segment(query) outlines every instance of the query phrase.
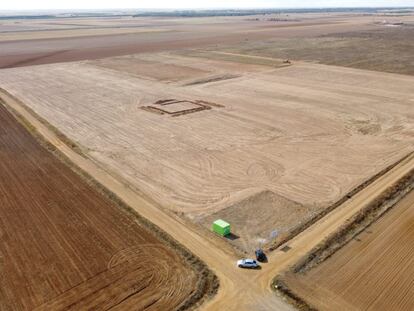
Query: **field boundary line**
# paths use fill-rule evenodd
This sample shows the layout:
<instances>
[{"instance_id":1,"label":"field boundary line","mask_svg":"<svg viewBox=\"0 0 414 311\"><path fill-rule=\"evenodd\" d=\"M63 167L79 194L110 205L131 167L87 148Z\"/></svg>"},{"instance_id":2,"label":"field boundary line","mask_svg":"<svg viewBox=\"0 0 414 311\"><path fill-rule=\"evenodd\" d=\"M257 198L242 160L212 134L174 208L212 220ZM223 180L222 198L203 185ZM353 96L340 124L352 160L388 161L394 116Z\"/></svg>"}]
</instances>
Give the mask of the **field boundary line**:
<instances>
[{"instance_id":1,"label":"field boundary line","mask_svg":"<svg viewBox=\"0 0 414 311\"><path fill-rule=\"evenodd\" d=\"M27 110L22 102L9 97L10 101L8 105L20 112L31 127L35 128L44 139L59 150L82 170L88 173L99 183L116 195L142 217L153 223L186 248L202 259L217 276L221 282L215 297L202 305L202 309L215 310L221 309L238 310L242 306L247 307L246 300L267 309L289 310L290 306L273 292L271 286L274 277L294 264L328 236L333 233L350 218L372 201L378 197L378 188L382 191L388 187L390 180L399 180L408 163L411 168L414 158L408 156L385 173L330 213L323 217L293 238L288 243L291 248L288 252L280 251L280 247L269 254L269 263L263 266L263 269L252 274L248 271L241 271L233 264L236 257L217 247L209 237L191 227L186 225L185 221L173 217L147 200L138 193L107 172L93 161L80 155L59 139L55 133ZM6 97L8 92L4 92ZM244 292L248 290L248 295Z\"/></svg>"},{"instance_id":2,"label":"field boundary line","mask_svg":"<svg viewBox=\"0 0 414 311\"><path fill-rule=\"evenodd\" d=\"M270 251L276 250L278 248L282 245L287 243L300 233L304 231L336 209L362 191L378 179L383 176L404 161L410 157L414 155L414 151L411 151L395 162L386 167L351 190L347 193L340 199L332 204L328 207L320 212L304 223L297 227L284 239L276 242L267 246Z\"/></svg>"},{"instance_id":3,"label":"field boundary line","mask_svg":"<svg viewBox=\"0 0 414 311\"><path fill-rule=\"evenodd\" d=\"M123 178L119 173L109 170L103 165L93 158L89 157L84 151L83 147L78 145L53 125L48 122L47 120L40 116L32 109L26 105L18 98L4 89L0 87L0 95L3 94L16 102L21 111L27 117L23 117L24 125L32 131L37 131L39 127L34 126L32 122L28 121L27 118L32 117L35 123L39 122L41 126L57 138L60 142L52 138L45 139L45 133L40 133L39 141L44 142L48 142L55 150L60 148L61 142L78 155L92 163L97 169L102 171L130 190L131 190L145 202L157 208L168 216L179 222L183 226L189 227L195 232L201 235L211 243L219 246L228 254L233 257L235 256L243 256L245 252L235 247L233 247L217 237L214 233L202 226L198 226L190 221L176 215L172 212L164 207L159 203ZM74 166L76 168L80 168L72 158L60 150L60 154L64 156L65 160L69 166ZM91 174L87 173L89 179L95 179ZM214 103L205 102L206 105L214 106ZM8 106L13 109L10 105L6 103L6 107ZM87 171L81 169L83 173ZM111 192L109 188L102 187L107 189Z\"/></svg>"},{"instance_id":4,"label":"field boundary line","mask_svg":"<svg viewBox=\"0 0 414 311\"><path fill-rule=\"evenodd\" d=\"M279 292L301 310L316 310L313 306L307 303L306 300L290 288L285 281L284 278L287 273L298 274L302 274L316 267L327 260L365 230L378 221L388 213L405 197L414 189L414 168L397 182L393 184L367 206L362 209L351 218L346 221L338 230L330 235L316 246L306 255L291 267L275 277L272 283L272 288Z\"/></svg>"},{"instance_id":5,"label":"field boundary line","mask_svg":"<svg viewBox=\"0 0 414 311\"><path fill-rule=\"evenodd\" d=\"M414 153L411 153L385 174L379 177L362 191L357 193L354 198L344 202L343 204L322 218L288 242L284 246L288 245L290 248L288 252L282 252L283 246L279 247L277 251L271 253L269 257L272 261L279 261L279 266L271 267L267 273L269 275L273 273L273 276L268 278L264 277L263 284L270 284L269 289L274 291L276 286L281 286L283 291L296 301L296 307L305 307L305 310L312 310L311 306L306 306L300 298L296 297L294 293L290 293L288 289L284 288L283 282L279 283L274 281L284 273L288 273L303 261L308 260L309 256L312 257L312 252L330 238L338 234L349 225L362 221L365 216L372 216L366 211L379 211L379 215L387 212L382 210L380 205L387 199L393 204L393 200L398 201L400 192L404 195L405 184L409 190L412 186L412 175L414 171ZM392 206L386 206L387 209L392 208Z\"/></svg>"},{"instance_id":6,"label":"field boundary line","mask_svg":"<svg viewBox=\"0 0 414 311\"><path fill-rule=\"evenodd\" d=\"M68 144L65 135L60 136L53 131L54 127L48 128L48 123L41 118L37 119L37 114L26 109L26 105L0 87L0 105L2 105L13 115L17 122L23 125L36 140L40 144L60 160L66 166L102 195L109 199L114 205L124 210L131 218L136 220L139 225L143 226L158 239L174 252L175 251L198 276L198 282L193 294L184 301L178 310L183 310L194 309L202 304L213 296L216 295L219 287L219 280L215 274L203 260L178 241L170 234L144 216L126 200L118 195L94 176L85 168L89 167L91 168L95 167L101 177L105 175L109 177L107 180L116 181L120 187L124 187L132 192L128 187L121 183L82 154L76 149L72 149L72 143ZM90 166L77 165L87 160ZM144 202L148 207L149 203L140 198L140 204ZM15 102L9 101L3 97L8 97ZM61 140L62 136L66 140ZM75 159L81 162L73 161Z\"/></svg>"}]
</instances>

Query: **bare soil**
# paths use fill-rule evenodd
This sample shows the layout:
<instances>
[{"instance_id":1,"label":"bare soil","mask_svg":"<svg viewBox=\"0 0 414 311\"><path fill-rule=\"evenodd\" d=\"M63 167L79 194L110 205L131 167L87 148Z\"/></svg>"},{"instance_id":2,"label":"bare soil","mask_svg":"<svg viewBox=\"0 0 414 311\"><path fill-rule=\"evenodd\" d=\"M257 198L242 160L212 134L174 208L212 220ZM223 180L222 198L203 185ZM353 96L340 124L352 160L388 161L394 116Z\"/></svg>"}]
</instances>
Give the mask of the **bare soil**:
<instances>
[{"instance_id":1,"label":"bare soil","mask_svg":"<svg viewBox=\"0 0 414 311\"><path fill-rule=\"evenodd\" d=\"M189 48L204 47L211 45L222 44L238 43L248 40L259 40L273 38L284 38L299 37L306 35L311 37L336 32L345 32L364 29L372 29L374 26L370 17L347 15L340 14L296 15L289 16L286 22L271 21L272 16L268 16L264 19L260 15L258 20L242 17L171 18L90 18L68 19L3 21L0 25L0 68L4 68L101 58L138 53L166 51Z\"/></svg>"},{"instance_id":2,"label":"bare soil","mask_svg":"<svg viewBox=\"0 0 414 311\"><path fill-rule=\"evenodd\" d=\"M198 77L201 75L209 73L209 71L194 68L181 65L165 63L148 60L143 60L137 57L135 60L133 56L128 56L126 57L120 57L101 60L97 60L93 63L94 65L115 70L122 72L126 72L144 78L169 82L175 82L187 79ZM158 70L154 70L154 68L158 68ZM132 57L133 61L130 61Z\"/></svg>"},{"instance_id":3,"label":"bare soil","mask_svg":"<svg viewBox=\"0 0 414 311\"><path fill-rule=\"evenodd\" d=\"M230 206L204 218L202 222L204 226L209 227L216 219L224 219L232 224L232 228L233 236L229 238L229 242L241 249L246 250L253 250L259 247L263 247L270 241L275 242L286 238L297 224L298 219L298 215L306 214L307 208L304 206L267 190L252 195Z\"/></svg>"},{"instance_id":4,"label":"bare soil","mask_svg":"<svg viewBox=\"0 0 414 311\"><path fill-rule=\"evenodd\" d=\"M269 243L273 232L288 234L339 200L352 190L411 151L414 137L411 93L413 89L413 77L377 73L344 68L309 64L275 67L276 59L266 66L261 58L251 57L249 62L226 61L199 55L187 56L171 53L125 57L119 70L104 68L105 60L77 63L27 67L4 70L0 73L0 86L18 98L78 145L80 150L156 202L159 206L210 228L209 220L213 217L223 215L235 222L234 231L241 233L238 243L248 251L256 244ZM267 213L257 214L257 224L263 224L261 228L245 230L250 212L244 213L245 220L240 219L236 209L224 210L244 200L257 202L248 198L267 191L294 203L289 210L284 204L273 204L272 195L267 204L279 218L270 220ZM208 109L193 108L193 103L182 108L175 104L160 114L140 109L166 99L173 99L183 102L209 101ZM151 79L122 71L129 60L131 66L147 62L154 65ZM165 64L175 65L180 81L167 81L156 72ZM208 75L239 75L235 78L200 84L192 84ZM256 206L264 203L258 199Z\"/></svg>"},{"instance_id":5,"label":"bare soil","mask_svg":"<svg viewBox=\"0 0 414 311\"><path fill-rule=\"evenodd\" d=\"M275 39L250 42L244 42L229 46L220 47L221 51L261 56L289 59L295 61L297 60L315 62L331 65L341 66L386 72L414 75L414 54L412 53L414 49L414 21L403 25L392 27L385 25L379 24L372 30L362 30L311 37L304 35L303 38L279 38ZM213 48L217 51L217 46Z\"/></svg>"},{"instance_id":6,"label":"bare soil","mask_svg":"<svg viewBox=\"0 0 414 311\"><path fill-rule=\"evenodd\" d=\"M123 58L120 62L108 60L7 71L0 75L0 86L5 88L58 128L86 154L85 160L100 168L116 181L111 185L130 200L139 194L157 206L138 204L135 209L167 230L202 257L218 272L223 285L216 298L207 304L206 309L290 309L287 305L269 293L269 279L293 263L328 234L333 232L365 202L370 202L384 185L350 200L289 243L287 252L276 251L270 255L271 263L258 272L238 271L234 266L234 255L225 254L217 240L208 238L203 232L182 226L189 219L210 227L208 217L226 215L242 234L238 242L249 252L255 244L251 240L262 241L274 227L290 224L295 225L310 219L354 188L397 160L413 148L412 78L300 63L284 67L281 59L240 55L239 51L219 51L214 50ZM254 27L250 21L191 19L167 20L177 33L176 37L156 30L151 36L140 33L110 35L86 33L87 39L75 30L65 39L52 36L48 39L0 43L5 57L1 58L9 67L150 51L202 46L217 43L232 43L267 38L318 37L333 33L374 28L370 17L336 18L323 22L312 20L289 22L283 25L258 22ZM166 98L195 101L202 100L214 103L209 110L180 115L176 119L138 109ZM187 217L185 221L169 216L168 210ZM161 70L162 66L175 70L176 76ZM260 216L253 222L248 221L254 211ZM30 54L17 52L23 47L30 47ZM118 187L118 181L125 182L129 187ZM231 79L215 79L215 77L235 77Z\"/></svg>"},{"instance_id":7,"label":"bare soil","mask_svg":"<svg viewBox=\"0 0 414 311\"><path fill-rule=\"evenodd\" d=\"M303 299L310 305L320 310L365 310L369 309L382 310L412 310L414 303L414 288L411 281L414 277L412 266L412 254L414 250L411 242L414 236L414 192L412 191L404 198L386 215L355 238L326 261L304 274L289 274L283 279L290 290Z\"/></svg>"},{"instance_id":8,"label":"bare soil","mask_svg":"<svg viewBox=\"0 0 414 311\"><path fill-rule=\"evenodd\" d=\"M0 170L1 174L0 189L1 204L0 213L0 309L9 310L91 309L132 308L142 310L179 309L197 291L198 273L188 266L186 260L131 215L100 194L37 142L19 122L0 104Z\"/></svg>"},{"instance_id":9,"label":"bare soil","mask_svg":"<svg viewBox=\"0 0 414 311\"><path fill-rule=\"evenodd\" d=\"M60 140L61 135L56 135L53 131L30 112L25 109L22 104L5 94L8 104L21 113L30 123L36 129L61 152L98 181L113 192L141 215L163 229L201 258L216 272L220 280L220 287L216 296L204 305L203 310L253 310L293 310L291 306L271 292L270 287L273 277L293 264L325 239L333 234L339 228L355 215L368 206L386 191L391 184L395 184L414 169L414 157L410 156L379 177L337 208L306 230L295 237L279 250L268 254L270 261L257 271L241 270L234 265L236 257L220 239L211 239L211 235L201 232L196 228L154 205L153 201L146 200L144 196L129 185L125 187L121 180L96 162L81 156L64 142ZM284 251L286 245L290 251Z\"/></svg>"}]
</instances>

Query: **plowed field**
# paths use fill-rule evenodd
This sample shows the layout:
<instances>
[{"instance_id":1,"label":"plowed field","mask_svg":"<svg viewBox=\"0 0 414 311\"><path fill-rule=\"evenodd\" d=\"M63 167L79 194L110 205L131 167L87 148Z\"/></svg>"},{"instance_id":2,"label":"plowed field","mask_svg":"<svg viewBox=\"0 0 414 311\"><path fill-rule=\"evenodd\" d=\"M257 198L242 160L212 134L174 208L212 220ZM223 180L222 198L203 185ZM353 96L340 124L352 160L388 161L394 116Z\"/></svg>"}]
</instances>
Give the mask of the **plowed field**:
<instances>
[{"instance_id":1,"label":"plowed field","mask_svg":"<svg viewBox=\"0 0 414 311\"><path fill-rule=\"evenodd\" d=\"M143 54L104 60L6 69L0 71L0 86L73 141L85 155L125 182L170 211L185 216L209 229L212 220L222 218L233 225L233 233L241 238L230 242L248 251L272 240L277 233L279 238L286 236L346 195L350 191L412 151L414 132L412 105L413 77L313 64L297 63L285 67L280 60L216 53L189 53L185 55L178 53ZM177 78L171 78L163 72L164 67L173 68ZM196 109L198 100L204 102L210 109ZM216 80L218 76L234 78Z\"/></svg>"},{"instance_id":2,"label":"plowed field","mask_svg":"<svg viewBox=\"0 0 414 311\"><path fill-rule=\"evenodd\" d=\"M167 310L176 309L187 300L195 289L197 276L194 271L183 263L183 259L145 227L90 186L69 168L38 143L31 135L1 104L0 107L0 310L100 310L117 309L140 310Z\"/></svg>"},{"instance_id":3,"label":"plowed field","mask_svg":"<svg viewBox=\"0 0 414 311\"><path fill-rule=\"evenodd\" d=\"M0 23L0 68L4 68L61 62L95 59L137 53L162 51L201 47L218 44L235 44L247 40L257 40L269 38L286 38L308 36L312 37L325 34L365 29L373 29L372 17L359 17L352 14L344 18L344 14L339 14L323 14L313 15L299 14L289 17L290 21L278 22L269 20L270 16L260 16L261 21L244 17L164 18L134 17L110 18L93 18L89 17L74 19L63 18L35 20L31 19L13 20L5 20Z\"/></svg>"},{"instance_id":4,"label":"plowed field","mask_svg":"<svg viewBox=\"0 0 414 311\"><path fill-rule=\"evenodd\" d=\"M414 246L412 242L414 238L414 193L413 191L402 200L385 216L325 262L303 275L289 275L286 280L289 287L306 301L319 310L414 310L414 289L413 282L414 278L413 259Z\"/></svg>"}]
</instances>

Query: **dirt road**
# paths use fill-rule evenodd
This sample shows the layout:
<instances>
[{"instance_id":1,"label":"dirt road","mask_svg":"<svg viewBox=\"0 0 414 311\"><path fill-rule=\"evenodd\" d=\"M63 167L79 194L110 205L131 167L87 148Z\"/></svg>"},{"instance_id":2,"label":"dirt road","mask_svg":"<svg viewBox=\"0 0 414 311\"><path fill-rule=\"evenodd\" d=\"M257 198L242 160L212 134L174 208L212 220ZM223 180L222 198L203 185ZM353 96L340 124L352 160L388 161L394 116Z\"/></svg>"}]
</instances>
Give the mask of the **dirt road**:
<instances>
[{"instance_id":1,"label":"dirt road","mask_svg":"<svg viewBox=\"0 0 414 311\"><path fill-rule=\"evenodd\" d=\"M353 215L414 167L414 157L410 156L386 174L295 238L288 243L291 250L286 253L278 250L269 255L269 264L264 264L261 271L247 271L238 269L235 264L235 255L218 247L216 241L202 235L183 221L163 211L146 201L139 195L114 177L97 163L81 156L66 145L52 132L32 115L25 110L21 104L6 94L1 93L7 103L21 114L48 140L77 165L117 195L140 214L161 228L199 257L216 273L220 280L220 289L216 296L201 308L205 310L292 310L293 308L274 294L270 288L271 281L274 276L298 260L307 252L334 231Z\"/></svg>"},{"instance_id":2,"label":"dirt road","mask_svg":"<svg viewBox=\"0 0 414 311\"><path fill-rule=\"evenodd\" d=\"M147 228L92 187L41 145L4 107L0 104L0 310L98 310L121 309L158 310L168 308L178 308L188 301L197 286L197 267L186 266L184 257Z\"/></svg>"},{"instance_id":3,"label":"dirt road","mask_svg":"<svg viewBox=\"0 0 414 311\"><path fill-rule=\"evenodd\" d=\"M414 277L413 260L414 246L412 242L414 238L414 191L411 191L380 219L334 254L327 260L304 274L297 274L289 273L283 280L292 291L318 310L344 310L348 311L355 310L401 310L413 311L414 301L414 289L412 281Z\"/></svg>"},{"instance_id":4,"label":"dirt road","mask_svg":"<svg viewBox=\"0 0 414 311\"><path fill-rule=\"evenodd\" d=\"M161 206L209 229L212 220L222 218L231 223L238 239L231 241L235 246L250 251L262 243L270 242L270 233L275 230L281 232L279 241L297 227L325 210L367 179L395 162L412 149L414 142L414 123L411 97L414 77L386 74L316 64L298 63L280 69L283 62L270 58L206 52L204 58L168 53L139 55L79 63L45 65L0 70L0 86L12 94L74 142L90 157ZM221 106L172 118L149 112L146 107L156 108L160 99L206 100ZM192 106L169 105L170 111L184 112ZM226 79L230 75L238 78Z\"/></svg>"},{"instance_id":5,"label":"dirt road","mask_svg":"<svg viewBox=\"0 0 414 311\"><path fill-rule=\"evenodd\" d=\"M276 275L295 263L315 246L335 231L350 218L370 203L393 184L399 180L414 168L414 155L411 155L390 171L378 179L335 210L287 243L269 255L269 263L263 265L263 269L259 272L254 274L246 287L230 292L226 290L226 296L220 299L215 299L208 304L206 309L213 310L225 309L235 305L232 304L237 301L239 303L239 307L246 306L253 302L265 304L267 294L271 291L270 286L273 279ZM261 288L261 296L245 295L254 288ZM291 248L287 253L280 250L287 245ZM272 309L262 309L265 310L280 310L275 304Z\"/></svg>"}]
</instances>

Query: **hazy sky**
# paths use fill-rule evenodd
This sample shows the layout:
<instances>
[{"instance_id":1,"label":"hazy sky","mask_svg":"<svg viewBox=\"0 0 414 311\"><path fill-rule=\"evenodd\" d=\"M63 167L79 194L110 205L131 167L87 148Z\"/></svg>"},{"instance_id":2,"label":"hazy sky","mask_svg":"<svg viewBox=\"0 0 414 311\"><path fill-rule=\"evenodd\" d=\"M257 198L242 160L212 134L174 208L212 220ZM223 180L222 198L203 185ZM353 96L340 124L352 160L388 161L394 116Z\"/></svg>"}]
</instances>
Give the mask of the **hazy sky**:
<instances>
[{"instance_id":1,"label":"hazy sky","mask_svg":"<svg viewBox=\"0 0 414 311\"><path fill-rule=\"evenodd\" d=\"M310 7L344 7L367 6L414 6L414 0L374 0L376 1L368 0L292 0L288 1L284 0L174 0L172 1L160 0L63 0L0 0L0 10L29 10L36 9L40 10L47 9L97 9L120 8L233 8L246 8L263 7L285 8Z\"/></svg>"}]
</instances>

